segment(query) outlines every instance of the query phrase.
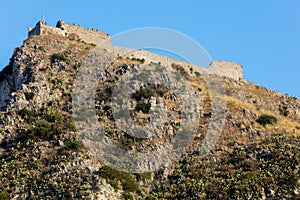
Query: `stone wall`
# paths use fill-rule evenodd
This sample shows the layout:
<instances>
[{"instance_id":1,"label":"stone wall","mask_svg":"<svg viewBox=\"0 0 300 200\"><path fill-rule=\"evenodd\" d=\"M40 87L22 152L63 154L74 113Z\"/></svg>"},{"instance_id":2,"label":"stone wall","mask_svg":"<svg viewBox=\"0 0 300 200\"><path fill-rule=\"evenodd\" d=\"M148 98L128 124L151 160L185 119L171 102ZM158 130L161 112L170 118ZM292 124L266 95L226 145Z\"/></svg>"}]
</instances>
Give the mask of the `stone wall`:
<instances>
[{"instance_id":1,"label":"stone wall","mask_svg":"<svg viewBox=\"0 0 300 200\"><path fill-rule=\"evenodd\" d=\"M243 70L242 66L237 64L234 62L219 61L217 60L212 62L208 68L202 67L204 66L199 66L179 60L174 59L164 56L149 52L150 51L140 50L135 50L122 47L112 46L106 45L105 47L112 53L125 57L134 58L145 59L145 64L155 63L159 63L164 66L169 66L174 63L174 64L182 66L187 71L189 71L191 67L192 69L193 67L193 71L197 71L201 73L215 74L221 76L231 78L237 80L243 80L244 78Z\"/></svg>"},{"instance_id":2,"label":"stone wall","mask_svg":"<svg viewBox=\"0 0 300 200\"><path fill-rule=\"evenodd\" d=\"M74 25L66 24L64 25L66 32L67 30L68 35L73 34L77 34L81 40L87 43L90 43L98 45L102 43L103 41L107 39L109 40L110 38L110 36L104 33L99 30L95 29L86 29L80 26Z\"/></svg>"},{"instance_id":3,"label":"stone wall","mask_svg":"<svg viewBox=\"0 0 300 200\"><path fill-rule=\"evenodd\" d=\"M28 36L41 35L59 35L71 38L72 39L79 39L87 43L96 44L94 45L100 44L105 40L109 40L110 36L96 29L87 29L77 25L65 24L63 20L59 20L56 27L49 26L45 23L46 22L42 20L38 22L34 28L29 28L28 32ZM76 35L79 37L74 37Z\"/></svg>"},{"instance_id":4,"label":"stone wall","mask_svg":"<svg viewBox=\"0 0 300 200\"><path fill-rule=\"evenodd\" d=\"M234 62L217 61L213 61L208 68L206 68L192 64L182 61L170 58L142 50L137 50L114 46L111 45L110 36L99 30L95 29L87 29L82 27L78 25L65 24L63 20L58 20L56 27L52 27L45 24L46 23L42 20L37 23L35 28L29 30L29 36L38 35L49 35L53 34L60 35L67 37L73 40L79 40L83 41L87 43L98 45L102 44L100 48L108 50L116 55L120 55L124 57L135 58L145 59L146 65L152 62L167 66L173 64L180 65L186 69L188 72L190 68L201 73L205 71L206 72L211 74L215 74L237 80L244 79L243 69L241 65L239 65Z\"/></svg>"},{"instance_id":5,"label":"stone wall","mask_svg":"<svg viewBox=\"0 0 300 200\"><path fill-rule=\"evenodd\" d=\"M243 67L234 62L227 62L223 61L215 60L210 65L208 69L209 72L215 74L226 77L231 78L237 80L243 80L244 78Z\"/></svg>"},{"instance_id":6,"label":"stone wall","mask_svg":"<svg viewBox=\"0 0 300 200\"><path fill-rule=\"evenodd\" d=\"M67 35L67 32L59 28L54 27L50 26L49 26L45 23L46 22L42 20L38 22L34 28L29 28L28 36L41 35L51 35L53 34L65 36Z\"/></svg>"}]
</instances>

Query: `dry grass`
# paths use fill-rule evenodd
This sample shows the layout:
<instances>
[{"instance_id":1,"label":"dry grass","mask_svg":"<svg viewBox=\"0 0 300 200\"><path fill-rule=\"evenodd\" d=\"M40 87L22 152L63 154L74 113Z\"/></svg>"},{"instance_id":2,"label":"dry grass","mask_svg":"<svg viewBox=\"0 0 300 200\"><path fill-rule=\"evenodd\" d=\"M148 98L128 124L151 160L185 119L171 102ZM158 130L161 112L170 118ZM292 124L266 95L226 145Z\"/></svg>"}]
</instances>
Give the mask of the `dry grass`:
<instances>
[{"instance_id":1,"label":"dry grass","mask_svg":"<svg viewBox=\"0 0 300 200\"><path fill-rule=\"evenodd\" d=\"M135 65L142 64L140 62L131 60L130 58L125 58L121 56L119 56L118 58L117 56L116 63L120 65L121 64L125 64L129 65L134 64Z\"/></svg>"},{"instance_id":2,"label":"dry grass","mask_svg":"<svg viewBox=\"0 0 300 200\"><path fill-rule=\"evenodd\" d=\"M199 81L199 78L194 77L190 77L190 79L188 83L189 83L189 85L197 90L200 88L201 90L201 94L205 96L205 97L209 97L209 92L205 84L206 83L204 83L201 81Z\"/></svg>"},{"instance_id":3,"label":"dry grass","mask_svg":"<svg viewBox=\"0 0 300 200\"><path fill-rule=\"evenodd\" d=\"M229 107L231 106L242 109L246 108L247 109L259 116L263 114L271 115L276 117L277 121L276 125L267 125L264 127L256 123L256 127L259 129L263 129L266 131L282 131L284 130L287 134L288 135L295 136L293 135L299 136L300 134L300 130L296 129L296 126L299 126L299 123L286 117L278 115L272 111L264 109L257 109L254 105L247 103L244 102L236 98L230 96L226 96L225 98Z\"/></svg>"},{"instance_id":4,"label":"dry grass","mask_svg":"<svg viewBox=\"0 0 300 200\"><path fill-rule=\"evenodd\" d=\"M226 96L225 99L227 103L227 104L229 107L232 106L238 108L248 109L249 110L255 113L257 112L257 108L252 104L248 103L246 103L238 99L231 96Z\"/></svg>"}]
</instances>

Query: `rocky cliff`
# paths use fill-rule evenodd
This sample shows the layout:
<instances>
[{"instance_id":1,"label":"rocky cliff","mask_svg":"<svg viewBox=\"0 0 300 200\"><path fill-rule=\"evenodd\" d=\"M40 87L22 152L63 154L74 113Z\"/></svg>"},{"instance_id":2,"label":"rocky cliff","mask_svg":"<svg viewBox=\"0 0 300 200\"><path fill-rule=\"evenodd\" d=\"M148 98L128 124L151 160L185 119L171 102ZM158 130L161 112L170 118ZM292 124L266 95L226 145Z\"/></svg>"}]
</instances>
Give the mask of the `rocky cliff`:
<instances>
[{"instance_id":1,"label":"rocky cliff","mask_svg":"<svg viewBox=\"0 0 300 200\"><path fill-rule=\"evenodd\" d=\"M134 153L155 152L161 149L180 133L180 128L189 113L194 117L191 104L183 108L176 90L161 83L139 84L136 80L131 83L135 91L130 96L128 102L129 114L135 125L128 128L147 127L152 125L160 130L151 138L133 138L128 129L122 130L115 120L116 116L113 112L114 90L120 81L133 74L156 67L169 73L177 73L190 89L182 98L193 97L199 108L195 124L196 130L190 143L182 154L168 165L157 170L141 173L130 173L118 170L105 164L100 157L87 147L79 132L82 128L74 121L76 84L78 73L89 74L93 73L86 61L90 61L98 47L81 40L74 40L64 35L52 34L34 35L27 39L22 46L16 49L9 64L0 74L1 109L0 124L0 199L223 199L298 199L300 192L300 148L300 99L278 93L244 80L241 65L214 60L210 68L219 71L230 67L237 73L220 72L221 76L206 74L206 71L190 64L142 51L136 51L132 57L123 56L118 52L110 52L100 48L101 65L97 65L99 80L89 86L95 86L96 94L93 100L98 124L103 128L105 136L116 146L125 151ZM226 103L220 116L214 102L206 76L223 83L224 92L216 97ZM219 127L210 127L216 115L224 118L224 123L215 140L214 148L210 149L203 144L209 136L209 130ZM162 108L168 115L159 115L151 121L152 114Z\"/></svg>"}]
</instances>

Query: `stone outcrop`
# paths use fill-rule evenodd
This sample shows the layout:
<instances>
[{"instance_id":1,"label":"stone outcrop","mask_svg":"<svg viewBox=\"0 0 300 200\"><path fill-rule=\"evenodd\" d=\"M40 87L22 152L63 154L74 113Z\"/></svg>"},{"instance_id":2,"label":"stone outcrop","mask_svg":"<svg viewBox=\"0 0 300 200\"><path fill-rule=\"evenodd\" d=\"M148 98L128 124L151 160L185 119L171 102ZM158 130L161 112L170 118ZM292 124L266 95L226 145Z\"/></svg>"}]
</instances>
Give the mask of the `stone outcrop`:
<instances>
[{"instance_id":1,"label":"stone outcrop","mask_svg":"<svg viewBox=\"0 0 300 200\"><path fill-rule=\"evenodd\" d=\"M30 82L33 80L33 76L31 68L24 65L26 62L26 58L24 54L22 54L22 51L17 50L14 54L9 65L5 68L10 72L4 73L3 74L3 80L0 81L0 110L4 108L9 102L12 97L12 93L18 90L22 89L22 85Z\"/></svg>"},{"instance_id":2,"label":"stone outcrop","mask_svg":"<svg viewBox=\"0 0 300 200\"><path fill-rule=\"evenodd\" d=\"M299 172L300 99L277 93L244 80L243 67L233 62L214 61L206 68L146 51L129 49L112 45L107 35L96 30L88 30L79 26L66 24L61 19L54 28L49 26L41 20L34 29L30 29L29 37L22 46L16 49L10 63L0 74L0 181L0 195L7 195L11 199L129 199L222 199L226 198L235 199L291 199L299 197ZM175 159L167 166L163 166L160 170L143 174L118 172L104 162L86 146L86 141L81 136L81 126L74 123L77 103L75 92L88 90L93 86L97 86L95 97L90 98L97 114L96 122L103 128L108 142L128 152L147 153L159 152L175 140L180 126L189 118L197 125L193 139L179 160ZM134 129L152 127L146 138L137 138L128 131L115 123L117 119L112 111L128 103L129 116L135 121L129 128ZM214 104L213 93L209 91L208 84L220 87L215 80L221 80L227 93L216 97L227 102L224 108ZM211 126L219 135L214 137L216 148L204 155L207 136L212 136L208 131L213 121L224 120L224 126ZM182 75L174 78L186 77L186 81L181 85L177 79L160 83L152 67L156 67L158 74L163 70L168 74L175 71ZM116 106L112 101L115 94L128 91L122 87L114 93L114 89L121 83L128 80L133 93L128 100L121 97ZM266 114L276 117L276 122L263 126L257 120L261 116ZM99 80L88 82L83 77L94 73L90 64L96 65ZM143 69L149 70L149 76L155 78L156 84L145 84ZM224 115L219 119L215 118L218 109L224 109ZM189 86L188 92L175 90L181 86ZM206 73L210 73L213 81L209 83L205 80ZM99 137L92 138L88 133L85 138L93 139L98 142ZM79 110L85 117L86 106ZM151 166L150 161L144 164L136 163L140 167L144 165ZM140 74L141 79L129 79ZM92 132L92 126L87 125L88 131ZM83 86L78 84L79 79L83 80ZM182 139L186 138L187 134L182 134ZM108 41L105 46L103 40ZM194 107L191 102L196 102Z\"/></svg>"}]
</instances>

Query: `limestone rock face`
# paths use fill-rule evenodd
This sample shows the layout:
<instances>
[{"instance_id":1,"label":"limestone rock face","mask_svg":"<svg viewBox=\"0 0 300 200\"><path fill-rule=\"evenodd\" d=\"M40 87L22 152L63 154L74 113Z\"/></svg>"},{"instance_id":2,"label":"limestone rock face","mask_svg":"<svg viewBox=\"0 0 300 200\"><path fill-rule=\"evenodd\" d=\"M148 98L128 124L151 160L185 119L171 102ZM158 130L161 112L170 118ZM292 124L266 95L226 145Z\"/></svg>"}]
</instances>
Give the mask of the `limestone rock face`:
<instances>
[{"instance_id":1,"label":"limestone rock face","mask_svg":"<svg viewBox=\"0 0 300 200\"><path fill-rule=\"evenodd\" d=\"M104 47L97 44L103 41L103 33L58 21L57 27L50 27L42 20L35 28L30 30L30 36L21 47L16 49L9 64L0 74L0 181L0 194L8 194L11 199L84 199L98 200L129 199L249 199L296 199L300 192L299 188L300 160L299 154L300 134L300 99L280 94L244 80L243 67L235 62L213 61L208 68L173 59L142 50L135 50L112 46L111 42ZM169 164L156 171L149 170L142 174L118 171L98 157L102 152L93 153L91 146L97 151L99 137L89 137L93 126L87 125L89 133L84 138L74 116L77 104L76 98L84 97L84 91L94 89L95 95L84 99L80 105L86 105L84 101L91 99L95 106L96 120L106 134L106 142L134 155L142 154L147 155L142 162L126 162L130 168L154 169L154 164L159 164L166 160ZM169 155L159 153L168 149L176 137L182 139L189 138L188 131L178 132L196 124L191 142L184 153L171 162L167 159ZM115 111L125 105L129 112L128 117L133 118L129 128L120 127L127 125L127 118L117 124L118 117ZM226 101L221 105L212 100L215 94L209 89L209 84L221 87L216 80L221 81L225 92L216 96L216 100ZM267 114L277 118L277 123L264 126L257 122L260 116ZM144 131L142 137L132 134L131 130L142 130L146 127L148 131ZM127 81L131 94L127 93L127 89L116 85ZM95 73L99 80L90 81L84 77ZM106 151L114 163L120 164L119 160ZM150 162L149 153L155 153L155 162ZM146 81L147 76L156 78L151 84ZM224 120L224 127L211 122ZM219 135L208 134L210 129L217 130ZM88 148L82 138L91 139ZM210 146L215 145L205 156L203 154ZM86 107L80 110L85 118ZM118 94L120 94L118 101L112 102ZM72 96L79 91L82 96ZM187 120L192 122L181 127ZM78 80L84 80L82 85L78 84ZM217 115L219 109L223 110L221 115ZM158 78L162 71L163 77Z\"/></svg>"},{"instance_id":2,"label":"limestone rock face","mask_svg":"<svg viewBox=\"0 0 300 200\"><path fill-rule=\"evenodd\" d=\"M9 66L5 67L11 72L5 73L2 75L6 78L3 78L0 82L0 110L4 108L8 103L12 96L13 92L21 89L23 84L29 83L33 80L33 76L31 67L27 67L25 63L26 63L26 57L23 56L21 51L16 51Z\"/></svg>"}]
</instances>

